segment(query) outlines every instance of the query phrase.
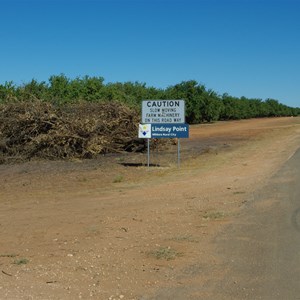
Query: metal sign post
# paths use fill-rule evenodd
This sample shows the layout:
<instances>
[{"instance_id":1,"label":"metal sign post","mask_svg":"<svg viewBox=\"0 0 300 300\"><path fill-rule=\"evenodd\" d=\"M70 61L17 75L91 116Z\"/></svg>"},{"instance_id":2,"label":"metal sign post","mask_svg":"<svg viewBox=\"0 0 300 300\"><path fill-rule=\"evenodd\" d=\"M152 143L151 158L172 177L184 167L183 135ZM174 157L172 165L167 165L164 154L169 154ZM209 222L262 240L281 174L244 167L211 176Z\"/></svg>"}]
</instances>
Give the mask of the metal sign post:
<instances>
[{"instance_id":1,"label":"metal sign post","mask_svg":"<svg viewBox=\"0 0 300 300\"><path fill-rule=\"evenodd\" d=\"M147 138L147 166L150 167L150 139L153 138L157 139L164 138L177 138L177 164L180 169L180 162L181 158L180 155L181 147L181 143L180 139L189 137L189 124L139 124L139 138Z\"/></svg>"},{"instance_id":2,"label":"metal sign post","mask_svg":"<svg viewBox=\"0 0 300 300\"><path fill-rule=\"evenodd\" d=\"M139 124L139 138L147 138L147 166L150 167L150 139L153 138L157 139L160 138L177 138L177 161L178 169L180 166L180 138L189 138L189 125L185 123L185 100L142 100L142 124Z\"/></svg>"},{"instance_id":3,"label":"metal sign post","mask_svg":"<svg viewBox=\"0 0 300 300\"><path fill-rule=\"evenodd\" d=\"M180 168L180 138L178 138L178 143L177 144L178 148L177 146L178 150L177 148L178 152L177 155L178 161L177 166L178 164L178 168Z\"/></svg>"},{"instance_id":4,"label":"metal sign post","mask_svg":"<svg viewBox=\"0 0 300 300\"><path fill-rule=\"evenodd\" d=\"M147 142L147 165L149 169L150 163L150 140L148 137Z\"/></svg>"}]
</instances>

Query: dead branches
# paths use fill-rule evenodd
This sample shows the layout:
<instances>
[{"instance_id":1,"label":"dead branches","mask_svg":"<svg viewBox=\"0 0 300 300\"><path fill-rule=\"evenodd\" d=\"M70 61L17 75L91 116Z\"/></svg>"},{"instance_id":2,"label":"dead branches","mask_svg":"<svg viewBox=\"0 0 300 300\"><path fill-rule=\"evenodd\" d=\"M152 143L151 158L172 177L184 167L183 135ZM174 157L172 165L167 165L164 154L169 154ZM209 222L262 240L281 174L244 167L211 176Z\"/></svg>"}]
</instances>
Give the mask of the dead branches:
<instances>
[{"instance_id":1,"label":"dead branches","mask_svg":"<svg viewBox=\"0 0 300 300\"><path fill-rule=\"evenodd\" d=\"M57 107L49 103L38 101L32 102L19 102L0 105L0 163L6 161L10 158L20 158L25 161L33 158L56 159L85 158L90 158L110 152L137 151L143 150L145 146L143 140L137 139L138 126L139 122L139 113L118 102L112 102L92 103L84 102Z\"/></svg>"}]
</instances>

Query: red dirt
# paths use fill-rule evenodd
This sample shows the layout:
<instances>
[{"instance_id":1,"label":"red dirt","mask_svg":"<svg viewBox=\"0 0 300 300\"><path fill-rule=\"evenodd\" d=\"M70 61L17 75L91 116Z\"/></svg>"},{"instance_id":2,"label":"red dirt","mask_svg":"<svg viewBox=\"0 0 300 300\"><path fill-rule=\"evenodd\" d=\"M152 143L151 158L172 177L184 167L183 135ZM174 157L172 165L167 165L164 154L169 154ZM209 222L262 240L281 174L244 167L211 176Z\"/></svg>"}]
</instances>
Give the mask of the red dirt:
<instances>
[{"instance_id":1,"label":"red dirt","mask_svg":"<svg viewBox=\"0 0 300 300\"><path fill-rule=\"evenodd\" d=\"M176 147L160 152L151 152L151 163L160 166L148 168L140 165L146 162L146 154L111 155L92 160L66 162L60 161L36 161L20 164L0 166L0 279L0 299L148 299L160 288L176 289L193 282L200 287L194 294L202 299L214 292L206 287L206 283L222 279L222 261L214 251L213 240L217 233L227 224L232 223L246 201L251 201L252 193L263 186L282 164L300 147L300 118L276 118L271 119L258 119L191 126L190 139L182 140L181 169L176 166Z\"/></svg>"}]
</instances>

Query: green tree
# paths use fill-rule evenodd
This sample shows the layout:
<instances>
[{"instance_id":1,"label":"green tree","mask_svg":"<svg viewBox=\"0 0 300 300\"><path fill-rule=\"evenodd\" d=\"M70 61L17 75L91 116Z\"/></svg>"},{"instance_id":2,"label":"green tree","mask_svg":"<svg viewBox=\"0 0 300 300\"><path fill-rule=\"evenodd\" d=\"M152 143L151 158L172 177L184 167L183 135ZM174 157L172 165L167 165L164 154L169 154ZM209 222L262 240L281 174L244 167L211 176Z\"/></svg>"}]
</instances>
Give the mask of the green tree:
<instances>
[{"instance_id":1,"label":"green tree","mask_svg":"<svg viewBox=\"0 0 300 300\"><path fill-rule=\"evenodd\" d=\"M25 84L24 84L16 89L16 95L19 100L24 101L41 100L45 100L47 93L48 88L45 82L39 82L34 79L32 79L29 83Z\"/></svg>"},{"instance_id":2,"label":"green tree","mask_svg":"<svg viewBox=\"0 0 300 300\"><path fill-rule=\"evenodd\" d=\"M214 91L210 90L207 92L203 92L202 97L202 105L200 108L202 116L202 121L205 121L210 122L219 120L222 110L223 112L224 107L223 103L220 100L218 96Z\"/></svg>"},{"instance_id":3,"label":"green tree","mask_svg":"<svg viewBox=\"0 0 300 300\"><path fill-rule=\"evenodd\" d=\"M0 101L2 102L13 101L17 100L16 93L16 88L15 84L11 81L7 82L7 80L4 85L0 85Z\"/></svg>"},{"instance_id":4,"label":"green tree","mask_svg":"<svg viewBox=\"0 0 300 300\"><path fill-rule=\"evenodd\" d=\"M48 97L51 101L58 104L67 102L71 99L67 96L69 96L69 92L68 88L69 84L69 80L64 74L60 74L62 75L54 76L54 75L49 78L49 82Z\"/></svg>"},{"instance_id":5,"label":"green tree","mask_svg":"<svg viewBox=\"0 0 300 300\"><path fill-rule=\"evenodd\" d=\"M196 81L192 80L190 81L184 81L171 87L167 88L166 92L166 96L170 99L181 99L185 100L186 112L185 110L186 118L186 122L191 124L200 123L203 118L201 111L201 107L203 106L203 100L201 96L205 91L205 85L199 85Z\"/></svg>"}]
</instances>

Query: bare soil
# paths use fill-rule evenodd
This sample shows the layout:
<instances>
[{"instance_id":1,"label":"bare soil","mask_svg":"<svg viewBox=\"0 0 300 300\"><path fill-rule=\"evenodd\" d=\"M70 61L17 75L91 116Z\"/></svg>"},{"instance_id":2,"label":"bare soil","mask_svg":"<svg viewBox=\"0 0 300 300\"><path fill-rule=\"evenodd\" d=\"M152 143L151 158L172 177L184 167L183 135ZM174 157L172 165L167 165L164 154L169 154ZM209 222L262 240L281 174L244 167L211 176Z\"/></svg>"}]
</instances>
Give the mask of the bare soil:
<instances>
[{"instance_id":1,"label":"bare soil","mask_svg":"<svg viewBox=\"0 0 300 300\"><path fill-rule=\"evenodd\" d=\"M146 154L129 154L107 155L91 160L55 161L33 161L25 163L0 165L0 299L155 299L156 292L162 289L185 293L186 286L198 286L188 293L196 299L205 299L214 295L213 284L221 282L226 274L222 268L222 258L215 249L213 241L218 233L226 234L226 226L235 222L245 203L251 201L253 193L264 186L268 180L300 146L300 118L274 118L237 121L191 126L189 139L181 140L181 166L177 167L177 146L151 152L151 167L146 167Z\"/></svg>"}]
</instances>

